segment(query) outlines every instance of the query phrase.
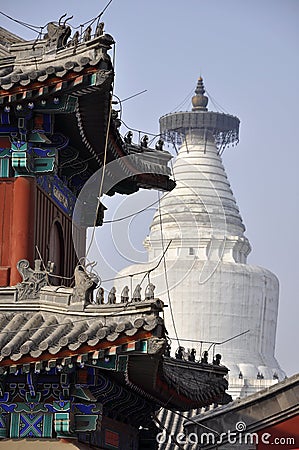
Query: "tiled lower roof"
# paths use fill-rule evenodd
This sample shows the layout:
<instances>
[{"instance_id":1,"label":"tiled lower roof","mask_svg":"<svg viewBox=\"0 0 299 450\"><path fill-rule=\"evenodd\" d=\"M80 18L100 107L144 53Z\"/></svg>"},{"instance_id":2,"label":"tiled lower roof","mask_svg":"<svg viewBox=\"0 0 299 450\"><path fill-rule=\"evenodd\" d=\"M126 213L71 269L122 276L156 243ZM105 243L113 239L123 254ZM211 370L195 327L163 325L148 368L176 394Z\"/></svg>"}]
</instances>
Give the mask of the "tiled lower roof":
<instances>
[{"instance_id":1,"label":"tiled lower roof","mask_svg":"<svg viewBox=\"0 0 299 450\"><path fill-rule=\"evenodd\" d=\"M89 285L82 281L73 288L68 288L43 285L45 272L28 268L29 263L25 261L27 269L20 269L24 280L15 287L0 288L0 367L32 363L42 360L47 361L66 357L92 353L101 349L132 344L137 340L150 338L155 334L164 337L165 330L163 320L159 317L159 313L163 308L163 302L155 298L136 301L104 303L93 303L92 299L85 300ZM38 291L31 288L38 279Z\"/></svg>"},{"instance_id":2,"label":"tiled lower roof","mask_svg":"<svg viewBox=\"0 0 299 450\"><path fill-rule=\"evenodd\" d=\"M157 415L157 419L156 423L162 433L159 445L159 450L177 450L179 447L175 441L176 437L185 432L183 426L185 421L195 415L200 413L202 409L195 409L182 413L165 409L166 408L162 408Z\"/></svg>"},{"instance_id":3,"label":"tiled lower roof","mask_svg":"<svg viewBox=\"0 0 299 450\"><path fill-rule=\"evenodd\" d=\"M182 413L178 411L174 411L163 408L158 412L156 421L157 425L162 431L165 437L165 440L161 438L161 442L159 444L159 450L176 450L179 448L175 440L178 437L185 435L184 425L188 420L192 421L195 416L199 417L200 415L216 409L218 405L216 404L212 404L206 407L189 410ZM190 443L188 447L182 447L186 450L197 450L197 444L193 445Z\"/></svg>"},{"instance_id":4,"label":"tiled lower roof","mask_svg":"<svg viewBox=\"0 0 299 450\"><path fill-rule=\"evenodd\" d=\"M36 259L34 269L31 269L27 260L20 260L17 266L23 279L16 287L0 288L0 375L25 374L30 372L39 373L57 368L57 370L72 370L75 365L81 367L88 366L114 370L133 390L157 404L183 411L217 401L222 404L225 397L227 367L218 365L190 362L163 356L167 343L164 321L159 315L164 306L162 301L154 297L154 286L149 284L145 290L144 300L135 290L131 300L128 296L128 287L122 291L120 298L114 294L116 289L112 288L105 303L103 288L99 288L95 296L92 295L97 285L98 279L95 274L88 273L82 266L75 267L75 286L71 288L48 285L46 273L41 267L41 261Z\"/></svg>"},{"instance_id":5,"label":"tiled lower roof","mask_svg":"<svg viewBox=\"0 0 299 450\"><path fill-rule=\"evenodd\" d=\"M66 316L62 314L56 314L48 312L21 312L17 314L13 313L1 313L0 318L0 362L7 357L16 362L26 355L37 359L44 351L55 355L63 349L68 349L73 352L78 349L84 344L94 347L101 341L105 340L112 343L118 339L121 335L133 337L139 330L149 331L154 329L158 324L160 320L151 318L145 319L139 318L128 320L125 318L113 322L105 323L105 318L94 317Z\"/></svg>"}]
</instances>

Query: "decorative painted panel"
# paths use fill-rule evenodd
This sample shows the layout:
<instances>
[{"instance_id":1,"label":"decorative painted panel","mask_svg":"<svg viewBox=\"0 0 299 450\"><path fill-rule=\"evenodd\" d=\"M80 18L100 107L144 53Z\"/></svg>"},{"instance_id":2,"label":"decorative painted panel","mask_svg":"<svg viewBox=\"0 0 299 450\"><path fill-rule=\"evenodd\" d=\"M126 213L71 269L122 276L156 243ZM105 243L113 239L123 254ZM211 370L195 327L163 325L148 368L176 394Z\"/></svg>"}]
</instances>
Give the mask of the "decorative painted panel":
<instances>
[{"instance_id":1,"label":"decorative painted panel","mask_svg":"<svg viewBox=\"0 0 299 450\"><path fill-rule=\"evenodd\" d=\"M0 438L58 438L75 436L77 432L91 432L100 429L100 425L102 418L102 405L95 403L73 403L69 401L55 401L52 403L39 403L35 402L19 403L10 403L7 401L0 404ZM10 418L10 424L7 429L7 423L8 415ZM4 399L8 400L8 394Z\"/></svg>"},{"instance_id":2,"label":"decorative painted panel","mask_svg":"<svg viewBox=\"0 0 299 450\"><path fill-rule=\"evenodd\" d=\"M52 437L52 430L53 414L49 413L46 414L42 413L29 413L24 412L20 413L11 413L10 432L10 438L48 438Z\"/></svg>"},{"instance_id":3,"label":"decorative painted panel","mask_svg":"<svg viewBox=\"0 0 299 450\"><path fill-rule=\"evenodd\" d=\"M0 160L0 177L9 177L9 159L6 157L1 157Z\"/></svg>"},{"instance_id":4,"label":"decorative painted panel","mask_svg":"<svg viewBox=\"0 0 299 450\"><path fill-rule=\"evenodd\" d=\"M51 198L62 210L70 216L72 215L76 201L76 196L72 192L63 182L57 175L44 175L37 177L37 183Z\"/></svg>"},{"instance_id":5,"label":"decorative painted panel","mask_svg":"<svg viewBox=\"0 0 299 450\"><path fill-rule=\"evenodd\" d=\"M2 438L6 438L7 436L7 428L8 414L3 413L1 414L0 415L0 439Z\"/></svg>"}]
</instances>

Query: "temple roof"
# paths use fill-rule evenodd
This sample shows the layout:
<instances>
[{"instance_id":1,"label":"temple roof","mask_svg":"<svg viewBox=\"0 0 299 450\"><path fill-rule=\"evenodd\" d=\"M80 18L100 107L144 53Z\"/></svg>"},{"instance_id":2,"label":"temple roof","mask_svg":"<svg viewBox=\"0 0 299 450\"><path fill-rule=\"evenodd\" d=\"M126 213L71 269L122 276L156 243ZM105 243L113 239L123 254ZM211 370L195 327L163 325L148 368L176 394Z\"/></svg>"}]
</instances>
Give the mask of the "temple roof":
<instances>
[{"instance_id":1,"label":"temple roof","mask_svg":"<svg viewBox=\"0 0 299 450\"><path fill-rule=\"evenodd\" d=\"M18 87L25 86L31 83L37 82L44 83L55 76L62 79L75 72L79 74L85 68L99 67L106 72L113 69L110 58L107 53L114 41L110 35L105 35L92 40L89 45L87 43L76 49L75 53L72 47L62 50L60 55L56 53L44 54L41 52L44 47L38 44L35 45L35 41L24 42L16 44L12 44L10 48L11 63L4 59L0 60L0 85L3 90L10 91ZM36 53L40 54L36 62ZM99 48L103 50L99 53Z\"/></svg>"},{"instance_id":2,"label":"temple roof","mask_svg":"<svg viewBox=\"0 0 299 450\"><path fill-rule=\"evenodd\" d=\"M5 51L0 56L0 109L5 115L5 120L0 127L0 136L9 133L21 133L21 138L36 143L42 147L59 146L58 174L63 179L70 180L70 188L77 195L88 178L105 164L126 156L133 156L128 163L125 159L123 163L128 177L115 185L107 194L136 192L140 187L167 190L174 188L174 183L170 178L170 169L166 166L172 155L162 149L149 148L146 141L137 145L124 140L119 132L120 122L117 112L111 108L113 90L114 70L109 52L114 44L114 38L105 32L101 23L94 32L88 27L80 37L76 32L72 37L70 28L65 24L49 22L45 38L32 41L25 41L12 36L5 29L0 30L1 43ZM31 128L30 121L36 120L36 115L52 116L51 123L41 132L42 125ZM107 177L111 175L107 168Z\"/></svg>"},{"instance_id":3,"label":"temple roof","mask_svg":"<svg viewBox=\"0 0 299 450\"><path fill-rule=\"evenodd\" d=\"M47 371L85 365L103 370L111 370L111 377L154 403L182 410L186 410L216 402L223 404L231 399L225 394L228 384L224 377L228 372L227 367L212 363L196 363L191 361L177 360L166 356L167 342L167 333L163 320L159 314L163 311L164 303L159 299L154 297L154 285L149 285L145 292L145 299L135 292L132 300L128 294L128 287L124 288L119 299L113 287L105 300L103 289L99 288L95 296L93 292L97 285L97 277L93 274L88 274L80 265L75 272L75 286L71 288L49 285L48 281L51 275L46 273L37 262L34 270L29 268L28 262L20 261L18 268L24 280L15 287L0 288L0 375Z\"/></svg>"}]
</instances>

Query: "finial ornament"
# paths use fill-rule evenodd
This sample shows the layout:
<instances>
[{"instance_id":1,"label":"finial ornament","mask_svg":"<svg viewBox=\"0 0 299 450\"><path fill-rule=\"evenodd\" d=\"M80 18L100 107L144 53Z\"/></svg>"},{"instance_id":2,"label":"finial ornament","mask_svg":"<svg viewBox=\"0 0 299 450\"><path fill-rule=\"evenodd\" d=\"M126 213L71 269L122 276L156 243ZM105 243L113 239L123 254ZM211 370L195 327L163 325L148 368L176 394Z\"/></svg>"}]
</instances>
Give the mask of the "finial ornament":
<instances>
[{"instance_id":1,"label":"finial ornament","mask_svg":"<svg viewBox=\"0 0 299 450\"><path fill-rule=\"evenodd\" d=\"M207 111L208 97L204 95L205 91L204 85L202 77L199 77L197 85L195 90L195 94L192 98L193 111Z\"/></svg>"},{"instance_id":2,"label":"finial ornament","mask_svg":"<svg viewBox=\"0 0 299 450\"><path fill-rule=\"evenodd\" d=\"M207 107L208 103L208 98L205 94L205 89L202 77L199 77L195 91L195 94L192 98L192 111L185 111L173 112L165 115L160 118L160 131L161 139L172 144L176 143L180 146L184 142L186 135L196 130L200 130L201 133L209 133L214 139L220 155L229 144L237 144L239 140L239 125L240 121L237 117L219 112L209 111Z\"/></svg>"}]
</instances>

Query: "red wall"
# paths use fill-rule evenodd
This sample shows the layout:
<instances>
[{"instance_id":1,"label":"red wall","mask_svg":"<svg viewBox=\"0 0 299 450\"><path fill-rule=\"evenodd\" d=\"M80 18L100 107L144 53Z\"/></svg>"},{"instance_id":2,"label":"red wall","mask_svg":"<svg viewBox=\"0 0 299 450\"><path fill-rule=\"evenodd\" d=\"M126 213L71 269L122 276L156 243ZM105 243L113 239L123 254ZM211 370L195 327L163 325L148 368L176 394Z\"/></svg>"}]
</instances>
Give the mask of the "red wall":
<instances>
[{"instance_id":1,"label":"red wall","mask_svg":"<svg viewBox=\"0 0 299 450\"><path fill-rule=\"evenodd\" d=\"M22 280L16 268L17 262L21 259L29 260L32 268L34 259L39 259L39 255L36 249L37 245L45 265L53 255L60 255L61 261L56 261L60 276L72 277L77 260L73 244L72 229L72 221L36 183L34 177L19 177L17 178L0 178L0 286L12 286ZM85 230L77 230L76 235L80 242L82 254L85 246ZM60 228L60 242L57 238L53 239L53 227ZM70 280L65 279L60 282L69 286ZM54 249L53 246L59 245L59 249Z\"/></svg>"},{"instance_id":2,"label":"red wall","mask_svg":"<svg viewBox=\"0 0 299 450\"><path fill-rule=\"evenodd\" d=\"M10 279L10 247L11 235L10 231L12 222L12 210L11 206L13 201L13 183L14 179L0 179L0 286L8 286Z\"/></svg>"},{"instance_id":3,"label":"red wall","mask_svg":"<svg viewBox=\"0 0 299 450\"><path fill-rule=\"evenodd\" d=\"M266 428L258 432L259 438L257 448L259 450L265 450L269 449L274 450L294 449L299 450L299 415L296 416L271 427ZM271 436L266 436L266 438L271 444L262 444L262 434L265 438L265 433L269 433ZM286 440L293 437L295 444L288 444Z\"/></svg>"},{"instance_id":4,"label":"red wall","mask_svg":"<svg viewBox=\"0 0 299 450\"><path fill-rule=\"evenodd\" d=\"M34 178L26 177L20 177L12 179L0 179L0 226L1 230L0 241L0 286L14 285L21 280L16 267L17 262L21 259L28 259L32 265L34 257L34 238L35 198L35 182Z\"/></svg>"}]
</instances>

